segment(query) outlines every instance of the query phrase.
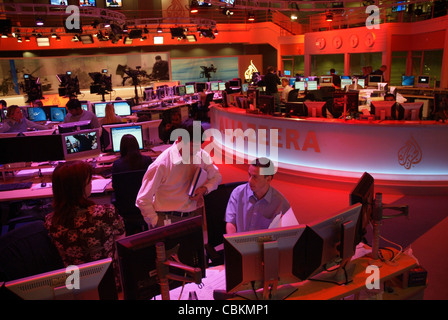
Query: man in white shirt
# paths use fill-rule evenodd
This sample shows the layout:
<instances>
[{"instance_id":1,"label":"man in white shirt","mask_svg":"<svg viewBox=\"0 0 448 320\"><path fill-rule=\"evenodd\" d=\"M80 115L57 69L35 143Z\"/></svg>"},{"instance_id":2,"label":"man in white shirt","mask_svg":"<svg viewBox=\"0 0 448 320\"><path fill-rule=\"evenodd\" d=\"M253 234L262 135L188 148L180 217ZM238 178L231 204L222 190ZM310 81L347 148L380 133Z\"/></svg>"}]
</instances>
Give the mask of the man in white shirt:
<instances>
[{"instance_id":1,"label":"man in white shirt","mask_svg":"<svg viewBox=\"0 0 448 320\"><path fill-rule=\"evenodd\" d=\"M82 109L80 101L77 99L71 99L67 102L66 106L67 110L67 114L64 120L64 123L72 122L85 121L89 120L91 128L99 128L100 124L98 119L94 113L89 111L85 110Z\"/></svg>"},{"instance_id":2,"label":"man in white shirt","mask_svg":"<svg viewBox=\"0 0 448 320\"><path fill-rule=\"evenodd\" d=\"M194 124L187 125L183 123L180 129L176 129L172 134L172 138L177 135L178 137L174 144L157 157L157 158L149 167L143 178L141 187L136 199L136 205L140 210L146 222L152 227L161 226L178 221L184 218L202 214L203 200L204 195L216 189L221 182L222 177L218 169L213 163L209 154L201 148L201 138L197 137L198 141L193 141L193 128ZM207 180L201 187L197 188L192 197L188 195L189 187L197 168L202 168L207 174ZM179 132L183 132L182 136L179 136Z\"/></svg>"},{"instance_id":3,"label":"man in white shirt","mask_svg":"<svg viewBox=\"0 0 448 320\"><path fill-rule=\"evenodd\" d=\"M287 78L282 78L282 81L281 81L283 89L281 95L281 103L285 104L288 100L288 96L290 91L294 89L289 85L289 79Z\"/></svg>"}]
</instances>

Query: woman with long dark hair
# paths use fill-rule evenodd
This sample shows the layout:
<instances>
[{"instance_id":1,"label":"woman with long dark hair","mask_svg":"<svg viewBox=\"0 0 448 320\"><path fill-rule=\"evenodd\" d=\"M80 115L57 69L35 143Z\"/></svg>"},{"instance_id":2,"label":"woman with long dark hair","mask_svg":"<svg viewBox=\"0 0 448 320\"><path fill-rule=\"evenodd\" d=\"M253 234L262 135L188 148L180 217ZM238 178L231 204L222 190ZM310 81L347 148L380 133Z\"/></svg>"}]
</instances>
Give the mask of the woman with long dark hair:
<instances>
[{"instance_id":1,"label":"woman with long dark hair","mask_svg":"<svg viewBox=\"0 0 448 320\"><path fill-rule=\"evenodd\" d=\"M152 162L151 157L147 156L141 154L138 142L134 135L128 134L124 134L120 142L120 158L114 161L112 169L112 173L117 173L129 171L142 170L146 170Z\"/></svg>"}]
</instances>

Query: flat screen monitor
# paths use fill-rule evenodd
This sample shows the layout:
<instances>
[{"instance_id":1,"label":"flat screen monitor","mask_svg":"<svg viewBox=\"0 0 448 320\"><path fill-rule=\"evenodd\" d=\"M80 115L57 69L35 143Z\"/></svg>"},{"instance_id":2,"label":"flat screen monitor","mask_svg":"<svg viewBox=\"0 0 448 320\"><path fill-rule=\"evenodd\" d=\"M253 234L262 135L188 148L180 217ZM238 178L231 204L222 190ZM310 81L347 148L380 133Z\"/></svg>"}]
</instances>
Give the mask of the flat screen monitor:
<instances>
[{"instance_id":1,"label":"flat screen monitor","mask_svg":"<svg viewBox=\"0 0 448 320\"><path fill-rule=\"evenodd\" d=\"M374 114L376 119L382 120L391 119L392 119L392 108L395 104L397 102L393 101L372 101L371 104L371 114Z\"/></svg>"},{"instance_id":2,"label":"flat screen monitor","mask_svg":"<svg viewBox=\"0 0 448 320\"><path fill-rule=\"evenodd\" d=\"M81 108L86 111L90 111L90 103L86 101L85 102L81 102Z\"/></svg>"},{"instance_id":3,"label":"flat screen monitor","mask_svg":"<svg viewBox=\"0 0 448 320\"><path fill-rule=\"evenodd\" d=\"M258 101L257 108L259 108L262 113L270 115L274 114L275 110L275 103L274 96L266 95L259 95L258 97Z\"/></svg>"},{"instance_id":4,"label":"flat screen monitor","mask_svg":"<svg viewBox=\"0 0 448 320\"><path fill-rule=\"evenodd\" d=\"M105 112L106 104L108 103L104 102L100 102L102 103L95 103L93 104L93 108L95 115L99 118L104 118L105 116Z\"/></svg>"},{"instance_id":5,"label":"flat screen monitor","mask_svg":"<svg viewBox=\"0 0 448 320\"><path fill-rule=\"evenodd\" d=\"M3 164L19 162L32 162L55 161L64 160L64 152L60 141L61 139L60 135L52 135L23 136L9 137L0 139L0 164Z\"/></svg>"},{"instance_id":6,"label":"flat screen monitor","mask_svg":"<svg viewBox=\"0 0 448 320\"><path fill-rule=\"evenodd\" d=\"M167 260L172 260L174 256L177 256L180 263L189 267L189 270L193 269L194 273L192 277L197 277L201 278L205 277L205 269L206 265L204 251L203 228L202 229L203 219L200 215L195 217L189 218L161 227L135 234L116 241L117 250L124 297L125 300L148 300L160 294L160 278L166 276L166 273L162 274L158 274L158 270L169 272L180 277L184 277L186 272L177 268L164 268L164 264L158 262L157 248L162 249L157 245L161 242L164 246L164 252ZM169 288L173 289L182 285L182 281L169 280ZM158 259L164 262L166 259Z\"/></svg>"},{"instance_id":7,"label":"flat screen monitor","mask_svg":"<svg viewBox=\"0 0 448 320\"><path fill-rule=\"evenodd\" d=\"M343 75L339 77L342 79L340 80L345 79L351 79L350 76L346 75Z\"/></svg>"},{"instance_id":8,"label":"flat screen monitor","mask_svg":"<svg viewBox=\"0 0 448 320\"><path fill-rule=\"evenodd\" d=\"M126 101L114 101L113 103L115 111L115 113L119 116L124 117L129 116L132 114L132 110L130 104Z\"/></svg>"},{"instance_id":9,"label":"flat screen monitor","mask_svg":"<svg viewBox=\"0 0 448 320\"><path fill-rule=\"evenodd\" d=\"M56 5L67 6L68 2L68 0L50 0L50 4L52 5Z\"/></svg>"},{"instance_id":10,"label":"flat screen monitor","mask_svg":"<svg viewBox=\"0 0 448 320\"><path fill-rule=\"evenodd\" d=\"M122 7L122 0L105 0L106 6L106 8L118 8Z\"/></svg>"},{"instance_id":11,"label":"flat screen monitor","mask_svg":"<svg viewBox=\"0 0 448 320\"><path fill-rule=\"evenodd\" d=\"M350 193L349 198L349 205L353 205L358 203L362 204L362 208L358 222L357 230L355 239L355 243L359 243L364 240L365 235L367 232L367 228L371 221L374 203L374 179L368 172L364 172L357 182L354 187Z\"/></svg>"},{"instance_id":12,"label":"flat screen monitor","mask_svg":"<svg viewBox=\"0 0 448 320\"><path fill-rule=\"evenodd\" d=\"M413 76L407 76L403 75L402 78L401 85L404 86L414 86L415 81L415 77Z\"/></svg>"},{"instance_id":13,"label":"flat screen monitor","mask_svg":"<svg viewBox=\"0 0 448 320\"><path fill-rule=\"evenodd\" d=\"M66 114L66 109L62 107L51 107L50 112L51 112L51 116L50 120L54 122L63 122L65 118Z\"/></svg>"},{"instance_id":14,"label":"flat screen monitor","mask_svg":"<svg viewBox=\"0 0 448 320\"><path fill-rule=\"evenodd\" d=\"M240 80L230 80L229 82L229 86L233 89L239 89L241 86Z\"/></svg>"},{"instance_id":15,"label":"flat screen monitor","mask_svg":"<svg viewBox=\"0 0 448 320\"><path fill-rule=\"evenodd\" d=\"M188 95L191 95L195 93L195 86L190 84L191 85L187 85L185 86L186 90L186 94Z\"/></svg>"},{"instance_id":16,"label":"flat screen monitor","mask_svg":"<svg viewBox=\"0 0 448 320\"><path fill-rule=\"evenodd\" d=\"M352 79L347 79L341 78L341 88L346 88L344 87L352 85Z\"/></svg>"},{"instance_id":17,"label":"flat screen monitor","mask_svg":"<svg viewBox=\"0 0 448 320\"><path fill-rule=\"evenodd\" d=\"M243 83L241 89L241 90L243 94L247 92L249 88L249 84L247 83Z\"/></svg>"},{"instance_id":18,"label":"flat screen monitor","mask_svg":"<svg viewBox=\"0 0 448 320\"><path fill-rule=\"evenodd\" d=\"M289 80L289 84L291 87L295 87L296 78L290 78Z\"/></svg>"},{"instance_id":19,"label":"flat screen monitor","mask_svg":"<svg viewBox=\"0 0 448 320\"><path fill-rule=\"evenodd\" d=\"M429 88L430 84L430 76L424 75L419 75L417 81L417 87L424 87Z\"/></svg>"},{"instance_id":20,"label":"flat screen monitor","mask_svg":"<svg viewBox=\"0 0 448 320\"><path fill-rule=\"evenodd\" d=\"M45 107L30 107L27 109L28 115L28 119L32 121L47 121L49 117L48 117L46 112Z\"/></svg>"},{"instance_id":21,"label":"flat screen monitor","mask_svg":"<svg viewBox=\"0 0 448 320\"><path fill-rule=\"evenodd\" d=\"M210 91L216 92L214 91L219 91L219 83L217 82L211 82L210 85Z\"/></svg>"},{"instance_id":22,"label":"flat screen monitor","mask_svg":"<svg viewBox=\"0 0 448 320\"><path fill-rule=\"evenodd\" d=\"M328 218L309 224L303 236L304 241L307 243L304 258L308 257L306 264L304 273L310 279L319 280L344 284L351 281L349 272L348 263L356 250L356 237L359 218L361 213L362 205L357 203L342 210Z\"/></svg>"},{"instance_id":23,"label":"flat screen monitor","mask_svg":"<svg viewBox=\"0 0 448 320\"><path fill-rule=\"evenodd\" d=\"M64 148L64 160L74 160L91 158L99 156L100 152L100 148L99 129L89 129L87 130L81 130L79 131L61 134L62 141L60 143Z\"/></svg>"},{"instance_id":24,"label":"flat screen monitor","mask_svg":"<svg viewBox=\"0 0 448 320\"><path fill-rule=\"evenodd\" d=\"M299 90L301 91L305 91L305 81L295 81L294 88Z\"/></svg>"},{"instance_id":25,"label":"flat screen monitor","mask_svg":"<svg viewBox=\"0 0 448 320\"><path fill-rule=\"evenodd\" d=\"M313 80L309 80L306 82L307 90L309 91L314 90L318 90L318 88L317 81Z\"/></svg>"},{"instance_id":26,"label":"flat screen monitor","mask_svg":"<svg viewBox=\"0 0 448 320\"><path fill-rule=\"evenodd\" d=\"M218 90L221 91L225 91L226 89L225 82L219 82L218 85Z\"/></svg>"},{"instance_id":27,"label":"flat screen monitor","mask_svg":"<svg viewBox=\"0 0 448 320\"><path fill-rule=\"evenodd\" d=\"M321 88L323 86L333 86L333 77L331 76L321 76L320 79L320 84Z\"/></svg>"},{"instance_id":28,"label":"flat screen monitor","mask_svg":"<svg viewBox=\"0 0 448 320\"><path fill-rule=\"evenodd\" d=\"M256 290L271 282L278 282L279 285L293 283L300 281L303 274L301 270L306 262L300 258L299 252L305 249L300 247L301 243L299 240L305 230L305 226L295 226L246 232L241 232L224 236L225 270L227 292L236 292L245 297L250 296L250 290ZM261 293L265 297L267 292ZM280 287L276 289L281 293ZM273 297L275 300L279 297ZM288 285L283 288L287 289Z\"/></svg>"},{"instance_id":29,"label":"flat screen monitor","mask_svg":"<svg viewBox=\"0 0 448 320\"><path fill-rule=\"evenodd\" d=\"M357 81L358 85L362 87L363 88L365 88L365 79L362 79L358 78Z\"/></svg>"},{"instance_id":30,"label":"flat screen monitor","mask_svg":"<svg viewBox=\"0 0 448 320\"><path fill-rule=\"evenodd\" d=\"M196 92L199 93L206 91L207 91L207 83L203 82L197 82L196 85Z\"/></svg>"},{"instance_id":31,"label":"flat screen monitor","mask_svg":"<svg viewBox=\"0 0 448 320\"><path fill-rule=\"evenodd\" d=\"M368 86L371 87L378 87L378 83L383 83L383 76L381 75L369 75L368 78Z\"/></svg>"},{"instance_id":32,"label":"flat screen monitor","mask_svg":"<svg viewBox=\"0 0 448 320\"><path fill-rule=\"evenodd\" d=\"M71 122L63 123L58 125L58 130L60 134L65 133L77 131L81 130L90 129L91 127L91 121L89 120L84 120L86 121Z\"/></svg>"},{"instance_id":33,"label":"flat screen monitor","mask_svg":"<svg viewBox=\"0 0 448 320\"><path fill-rule=\"evenodd\" d=\"M326 117L326 112L325 108L326 102L324 101L305 101L304 103L307 109L307 113L309 117Z\"/></svg>"},{"instance_id":34,"label":"flat screen monitor","mask_svg":"<svg viewBox=\"0 0 448 320\"><path fill-rule=\"evenodd\" d=\"M186 87L183 85L178 85L180 86L176 86L175 93L176 91L176 95L180 96L184 96L186 93Z\"/></svg>"},{"instance_id":35,"label":"flat screen monitor","mask_svg":"<svg viewBox=\"0 0 448 320\"><path fill-rule=\"evenodd\" d=\"M96 6L96 0L79 0L79 6L94 7Z\"/></svg>"},{"instance_id":36,"label":"flat screen monitor","mask_svg":"<svg viewBox=\"0 0 448 320\"><path fill-rule=\"evenodd\" d=\"M402 108L403 106L404 111L404 115L403 120L409 120L414 121L421 120L421 116L423 108L423 102L414 102L412 103L401 103Z\"/></svg>"},{"instance_id":37,"label":"flat screen monitor","mask_svg":"<svg viewBox=\"0 0 448 320\"><path fill-rule=\"evenodd\" d=\"M332 113L333 117L338 118L343 116L344 110L344 104L345 106L346 115L354 114L358 112L359 98L359 92L333 92L333 100Z\"/></svg>"},{"instance_id":38,"label":"flat screen monitor","mask_svg":"<svg viewBox=\"0 0 448 320\"><path fill-rule=\"evenodd\" d=\"M76 271L71 268L65 268L7 282L5 284L6 289L13 293L22 300L116 300L118 297L116 290L111 258L81 264L76 266ZM74 272L79 272L79 283L74 283L77 281L74 276Z\"/></svg>"},{"instance_id":39,"label":"flat screen monitor","mask_svg":"<svg viewBox=\"0 0 448 320\"><path fill-rule=\"evenodd\" d=\"M142 128L140 125L134 125L132 126L119 126L111 127L110 130L111 139L113 152L120 152L120 145L122 137L126 134L130 134L134 136L137 140L139 147L140 150L142 150L144 145L143 141L143 137Z\"/></svg>"},{"instance_id":40,"label":"flat screen monitor","mask_svg":"<svg viewBox=\"0 0 448 320\"><path fill-rule=\"evenodd\" d=\"M309 76L306 81L317 81L318 85L319 83L319 77L317 76Z\"/></svg>"}]
</instances>

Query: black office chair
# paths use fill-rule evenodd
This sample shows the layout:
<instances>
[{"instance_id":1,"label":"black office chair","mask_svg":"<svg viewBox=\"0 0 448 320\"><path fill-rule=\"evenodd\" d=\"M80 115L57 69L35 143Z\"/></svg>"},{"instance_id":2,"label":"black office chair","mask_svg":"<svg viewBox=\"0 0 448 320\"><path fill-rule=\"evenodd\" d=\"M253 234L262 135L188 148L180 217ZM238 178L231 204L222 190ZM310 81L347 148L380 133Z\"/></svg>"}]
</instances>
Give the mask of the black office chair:
<instances>
[{"instance_id":1,"label":"black office chair","mask_svg":"<svg viewBox=\"0 0 448 320\"><path fill-rule=\"evenodd\" d=\"M197 120L204 120L209 121L208 113L210 104L213 100L214 96L214 93L208 93L206 96L206 98L204 104L198 103L197 118Z\"/></svg>"},{"instance_id":2,"label":"black office chair","mask_svg":"<svg viewBox=\"0 0 448 320\"><path fill-rule=\"evenodd\" d=\"M234 188L246 182L233 182L219 185L217 189L211 192L204 197L204 202L207 228L208 242L206 245L206 257L209 262L209 266L220 265L224 263L224 254L223 250L217 250L214 248L223 243L224 239L223 236L226 232L225 214L228 201Z\"/></svg>"},{"instance_id":3,"label":"black office chair","mask_svg":"<svg viewBox=\"0 0 448 320\"><path fill-rule=\"evenodd\" d=\"M298 102L299 100L298 96L299 92L299 89L294 89L292 90L288 93L287 102Z\"/></svg>"},{"instance_id":4,"label":"black office chair","mask_svg":"<svg viewBox=\"0 0 448 320\"><path fill-rule=\"evenodd\" d=\"M144 170L137 171L129 171L121 173L116 173L112 174L112 184L114 191L114 198L112 202L114 205L118 213L124 220L126 232L126 236L148 230L147 224L144 220L139 208L135 206L136 198L141 186L143 177L146 171Z\"/></svg>"}]
</instances>

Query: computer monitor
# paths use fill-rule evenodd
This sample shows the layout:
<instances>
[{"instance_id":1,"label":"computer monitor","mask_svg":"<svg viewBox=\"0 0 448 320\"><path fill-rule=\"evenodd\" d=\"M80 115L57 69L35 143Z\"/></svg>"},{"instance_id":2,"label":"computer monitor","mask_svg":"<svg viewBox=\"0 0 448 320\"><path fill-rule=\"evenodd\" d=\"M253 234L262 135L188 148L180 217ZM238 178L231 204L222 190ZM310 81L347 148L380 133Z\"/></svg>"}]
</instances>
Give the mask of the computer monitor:
<instances>
[{"instance_id":1,"label":"computer monitor","mask_svg":"<svg viewBox=\"0 0 448 320\"><path fill-rule=\"evenodd\" d=\"M28 119L31 121L46 121L50 118L47 115L45 108L46 107L28 107L27 111L28 115Z\"/></svg>"},{"instance_id":2,"label":"computer monitor","mask_svg":"<svg viewBox=\"0 0 448 320\"><path fill-rule=\"evenodd\" d=\"M219 83L217 82L210 82L210 91L216 92L214 91L219 91Z\"/></svg>"},{"instance_id":3,"label":"computer monitor","mask_svg":"<svg viewBox=\"0 0 448 320\"><path fill-rule=\"evenodd\" d=\"M196 92L199 93L206 91L207 91L207 83L203 82L197 82L196 85Z\"/></svg>"},{"instance_id":4,"label":"computer monitor","mask_svg":"<svg viewBox=\"0 0 448 320\"><path fill-rule=\"evenodd\" d=\"M91 111L90 102L86 101L80 101L81 103L81 108L86 111Z\"/></svg>"},{"instance_id":5,"label":"computer monitor","mask_svg":"<svg viewBox=\"0 0 448 320\"><path fill-rule=\"evenodd\" d=\"M65 118L66 114L66 109L62 107L51 107L50 110L51 116L50 120L54 122L63 122Z\"/></svg>"},{"instance_id":6,"label":"computer monitor","mask_svg":"<svg viewBox=\"0 0 448 320\"><path fill-rule=\"evenodd\" d=\"M186 273L190 274L192 280L199 280L205 277L205 271L206 263L204 254L203 225L203 216L196 216L191 218L187 218L175 223L139 233L117 240L116 244L124 297L125 300L147 300L161 294L160 279L169 277L167 273L178 276L178 279L182 279ZM184 269L166 267L167 260L171 262L176 255L180 263L186 265ZM170 290L182 285L182 280L168 280ZM164 250L162 246L157 244L163 244ZM160 270L164 274L159 274Z\"/></svg>"},{"instance_id":7,"label":"computer monitor","mask_svg":"<svg viewBox=\"0 0 448 320\"><path fill-rule=\"evenodd\" d=\"M166 95L166 86L160 86L155 89L155 94L158 100L163 99Z\"/></svg>"},{"instance_id":8,"label":"computer monitor","mask_svg":"<svg viewBox=\"0 0 448 320\"><path fill-rule=\"evenodd\" d=\"M357 84L363 88L365 88L365 79L358 78L357 80Z\"/></svg>"},{"instance_id":9,"label":"computer monitor","mask_svg":"<svg viewBox=\"0 0 448 320\"><path fill-rule=\"evenodd\" d=\"M285 113L286 117L295 116L301 116L305 117L308 116L308 110L305 106L303 102L286 102L285 107Z\"/></svg>"},{"instance_id":10,"label":"computer monitor","mask_svg":"<svg viewBox=\"0 0 448 320\"><path fill-rule=\"evenodd\" d=\"M186 89L185 85L179 85L177 86L176 86L175 90L175 94L179 96L184 96L186 93Z\"/></svg>"},{"instance_id":11,"label":"computer monitor","mask_svg":"<svg viewBox=\"0 0 448 320\"><path fill-rule=\"evenodd\" d=\"M89 129L87 130L82 130L74 132L66 133L60 135L62 141L59 143L63 146L64 152L64 160L77 160L82 159L93 158L99 156L101 150L100 147L100 142L99 129Z\"/></svg>"},{"instance_id":12,"label":"computer monitor","mask_svg":"<svg viewBox=\"0 0 448 320\"><path fill-rule=\"evenodd\" d=\"M186 94L189 95L191 95L195 93L195 86L191 84L187 85L185 85L186 90Z\"/></svg>"},{"instance_id":13,"label":"computer monitor","mask_svg":"<svg viewBox=\"0 0 448 320\"><path fill-rule=\"evenodd\" d=\"M64 159L64 155L63 148L60 142L60 135L49 135L25 136L8 137L0 139L0 164L3 164L19 162L33 162L56 161Z\"/></svg>"},{"instance_id":14,"label":"computer monitor","mask_svg":"<svg viewBox=\"0 0 448 320\"><path fill-rule=\"evenodd\" d=\"M97 118L104 118L105 116L105 112L106 104L108 103L104 102L93 103L93 110Z\"/></svg>"},{"instance_id":15,"label":"computer monitor","mask_svg":"<svg viewBox=\"0 0 448 320\"><path fill-rule=\"evenodd\" d=\"M258 101L257 108L259 108L262 113L271 115L274 114L275 110L275 103L274 96L266 95L259 95L258 97Z\"/></svg>"},{"instance_id":16,"label":"computer monitor","mask_svg":"<svg viewBox=\"0 0 448 320\"><path fill-rule=\"evenodd\" d=\"M392 119L392 108L395 104L397 102L393 101L371 101L371 109L370 113L375 115L376 120L381 120Z\"/></svg>"},{"instance_id":17,"label":"computer monitor","mask_svg":"<svg viewBox=\"0 0 448 320\"><path fill-rule=\"evenodd\" d=\"M296 78L289 78L289 84L291 87L295 87Z\"/></svg>"},{"instance_id":18,"label":"computer monitor","mask_svg":"<svg viewBox=\"0 0 448 320\"><path fill-rule=\"evenodd\" d=\"M350 193L349 198L349 205L353 205L358 203L362 204L362 208L358 222L357 230L355 238L355 243L359 243L363 241L364 237L367 232L367 228L371 221L374 203L374 199L375 195L374 190L374 179L368 172L364 172L357 182L354 187Z\"/></svg>"},{"instance_id":19,"label":"computer monitor","mask_svg":"<svg viewBox=\"0 0 448 320\"><path fill-rule=\"evenodd\" d=\"M302 274L301 270L306 262L300 259L299 251L304 249L300 247L299 240L305 230L305 225L294 226L237 233L224 235L225 270L226 282L226 291L230 293L237 292L241 295L247 298L255 297L257 289L263 288L262 296L257 298L268 298L271 291L274 295L271 299L280 299L296 291L286 284L300 282ZM277 285L283 285L283 287L277 287ZM280 296L275 295L276 291Z\"/></svg>"},{"instance_id":20,"label":"computer monitor","mask_svg":"<svg viewBox=\"0 0 448 320\"><path fill-rule=\"evenodd\" d=\"M113 103L115 112L118 116L123 117L129 116L132 114L132 110L130 104L126 101L114 101Z\"/></svg>"},{"instance_id":21,"label":"computer monitor","mask_svg":"<svg viewBox=\"0 0 448 320\"><path fill-rule=\"evenodd\" d=\"M403 120L409 120L414 121L421 120L421 116L423 108L423 102L415 102L411 103L401 103L401 105L404 109L404 115Z\"/></svg>"},{"instance_id":22,"label":"computer monitor","mask_svg":"<svg viewBox=\"0 0 448 320\"><path fill-rule=\"evenodd\" d=\"M241 91L244 95L248 90L249 88L249 84L247 83L243 83L241 87Z\"/></svg>"},{"instance_id":23,"label":"computer monitor","mask_svg":"<svg viewBox=\"0 0 448 320\"><path fill-rule=\"evenodd\" d=\"M331 76L320 76L320 85L321 87L326 86L333 86L333 77Z\"/></svg>"},{"instance_id":24,"label":"computer monitor","mask_svg":"<svg viewBox=\"0 0 448 320\"><path fill-rule=\"evenodd\" d=\"M346 88L344 87L352 85L353 82L352 79L341 78L341 88Z\"/></svg>"},{"instance_id":25,"label":"computer monitor","mask_svg":"<svg viewBox=\"0 0 448 320\"><path fill-rule=\"evenodd\" d=\"M309 117L326 117L326 111L325 109L326 101L305 101L304 104L305 105L307 109L307 113Z\"/></svg>"},{"instance_id":26,"label":"computer monitor","mask_svg":"<svg viewBox=\"0 0 448 320\"><path fill-rule=\"evenodd\" d=\"M10 281L5 283L5 288L23 300L117 300L118 296L115 284L114 275L111 258L108 258L82 264L76 266L76 271L71 268L65 268ZM79 283L75 283L77 278L73 276L75 272L79 272Z\"/></svg>"},{"instance_id":27,"label":"computer monitor","mask_svg":"<svg viewBox=\"0 0 448 320\"><path fill-rule=\"evenodd\" d=\"M381 75L372 75L372 74L368 76L368 86L371 87L378 87L378 83L383 83L383 76Z\"/></svg>"},{"instance_id":28,"label":"computer monitor","mask_svg":"<svg viewBox=\"0 0 448 320\"><path fill-rule=\"evenodd\" d=\"M305 81L295 81L294 86L294 88L299 90L301 91L305 91Z\"/></svg>"},{"instance_id":29,"label":"computer monitor","mask_svg":"<svg viewBox=\"0 0 448 320\"><path fill-rule=\"evenodd\" d=\"M219 91L225 91L226 89L225 82L220 82L219 81L218 86Z\"/></svg>"},{"instance_id":30,"label":"computer monitor","mask_svg":"<svg viewBox=\"0 0 448 320\"><path fill-rule=\"evenodd\" d=\"M239 90L241 88L241 84L240 80L229 80L229 86L234 90Z\"/></svg>"},{"instance_id":31,"label":"computer monitor","mask_svg":"<svg viewBox=\"0 0 448 320\"><path fill-rule=\"evenodd\" d=\"M430 76L428 75L419 75L417 81L417 87L429 88L430 84Z\"/></svg>"},{"instance_id":32,"label":"computer monitor","mask_svg":"<svg viewBox=\"0 0 448 320\"><path fill-rule=\"evenodd\" d=\"M60 134L65 133L73 132L81 130L90 129L91 127L91 121L89 120L83 120L85 121L72 122L62 123L58 125L58 130Z\"/></svg>"},{"instance_id":33,"label":"computer monitor","mask_svg":"<svg viewBox=\"0 0 448 320\"><path fill-rule=\"evenodd\" d=\"M142 150L144 146L143 137L142 127L141 126L136 124L137 125L129 126L118 126L112 127L110 128L110 132L112 147L112 151L115 152L120 152L120 145L122 137L126 134L130 134L134 136L137 140L139 147L140 150Z\"/></svg>"},{"instance_id":34,"label":"computer monitor","mask_svg":"<svg viewBox=\"0 0 448 320\"><path fill-rule=\"evenodd\" d=\"M401 85L404 86L414 86L415 78L414 76L407 76L403 75L402 78Z\"/></svg>"},{"instance_id":35,"label":"computer monitor","mask_svg":"<svg viewBox=\"0 0 448 320\"><path fill-rule=\"evenodd\" d=\"M358 223L362 208L362 204L358 203L348 207L329 217L308 225L300 241L306 242L306 245L301 244L306 250L297 258L306 260L304 268L304 274L308 279L332 282L339 284L345 284L351 282L351 274L354 268L349 263L356 250L357 242L357 231Z\"/></svg>"},{"instance_id":36,"label":"computer monitor","mask_svg":"<svg viewBox=\"0 0 448 320\"><path fill-rule=\"evenodd\" d=\"M307 81L306 82L307 90L309 91L314 90L318 90L318 88L317 81L313 80L309 80Z\"/></svg>"},{"instance_id":37,"label":"computer monitor","mask_svg":"<svg viewBox=\"0 0 448 320\"><path fill-rule=\"evenodd\" d=\"M344 110L344 105L345 107L346 116L355 114L358 112L359 100L359 92L333 92L333 100L332 113L333 117L338 118L343 116Z\"/></svg>"},{"instance_id":38,"label":"computer monitor","mask_svg":"<svg viewBox=\"0 0 448 320\"><path fill-rule=\"evenodd\" d=\"M55 129L45 129L45 130L27 131L20 133L26 136L35 136L50 135L54 134Z\"/></svg>"}]
</instances>

